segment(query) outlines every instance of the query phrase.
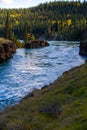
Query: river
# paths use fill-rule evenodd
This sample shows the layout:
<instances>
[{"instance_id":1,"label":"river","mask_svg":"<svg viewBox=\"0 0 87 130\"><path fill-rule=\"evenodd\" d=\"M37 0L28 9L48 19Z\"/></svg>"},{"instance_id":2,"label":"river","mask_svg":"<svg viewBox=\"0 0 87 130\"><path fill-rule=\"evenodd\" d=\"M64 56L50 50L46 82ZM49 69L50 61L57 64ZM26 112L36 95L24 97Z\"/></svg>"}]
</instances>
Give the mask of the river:
<instances>
[{"instance_id":1,"label":"river","mask_svg":"<svg viewBox=\"0 0 87 130\"><path fill-rule=\"evenodd\" d=\"M87 58L79 56L79 46L78 42L60 41L49 41L50 45L50 46L42 48L36 49L27 49L21 48L23 49L17 49L15 54L14 54L13 58L0 65L0 110L2 110L8 106L11 106L17 103L19 103L19 101L33 90L36 89L41 89L43 86L48 85L53 82L64 72L76 66L78 66L84 63L86 59Z\"/></svg>"}]
</instances>

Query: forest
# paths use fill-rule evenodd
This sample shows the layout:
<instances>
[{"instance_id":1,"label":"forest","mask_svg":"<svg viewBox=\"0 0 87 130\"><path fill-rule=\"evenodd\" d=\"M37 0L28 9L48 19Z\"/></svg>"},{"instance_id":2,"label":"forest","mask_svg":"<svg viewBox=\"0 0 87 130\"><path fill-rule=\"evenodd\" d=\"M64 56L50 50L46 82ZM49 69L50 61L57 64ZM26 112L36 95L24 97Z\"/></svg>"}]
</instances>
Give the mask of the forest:
<instances>
[{"instance_id":1,"label":"forest","mask_svg":"<svg viewBox=\"0 0 87 130\"><path fill-rule=\"evenodd\" d=\"M68 2L70 1L64 2L60 2L54 1L56 2L51 2L38 5L39 6L29 8L11 9L0 9L0 36L3 37L5 36L5 32L7 16L8 15L7 12L9 12L9 20L8 22L9 26L10 40L13 35L18 39L24 39L25 37L25 32L29 33L34 35L36 39L40 39L57 40L81 40L81 36L85 28L86 30L87 26L87 3L86 1L82 2Z\"/></svg>"}]
</instances>

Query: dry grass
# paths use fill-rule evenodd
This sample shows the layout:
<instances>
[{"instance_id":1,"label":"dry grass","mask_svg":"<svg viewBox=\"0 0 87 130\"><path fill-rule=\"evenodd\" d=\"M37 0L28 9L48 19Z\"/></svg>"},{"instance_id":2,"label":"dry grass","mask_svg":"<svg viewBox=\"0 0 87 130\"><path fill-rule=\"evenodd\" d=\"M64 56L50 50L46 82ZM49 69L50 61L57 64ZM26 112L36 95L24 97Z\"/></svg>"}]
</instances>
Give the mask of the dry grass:
<instances>
[{"instance_id":1,"label":"dry grass","mask_svg":"<svg viewBox=\"0 0 87 130\"><path fill-rule=\"evenodd\" d=\"M13 42L9 40L4 38L0 38L0 44L9 43Z\"/></svg>"}]
</instances>

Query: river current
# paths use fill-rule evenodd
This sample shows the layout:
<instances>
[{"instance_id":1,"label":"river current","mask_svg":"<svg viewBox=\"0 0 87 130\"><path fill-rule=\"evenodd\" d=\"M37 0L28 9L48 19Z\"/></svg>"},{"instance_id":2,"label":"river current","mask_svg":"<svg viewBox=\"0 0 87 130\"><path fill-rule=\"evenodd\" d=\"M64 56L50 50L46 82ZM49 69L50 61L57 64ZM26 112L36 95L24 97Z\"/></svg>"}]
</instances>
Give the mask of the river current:
<instances>
[{"instance_id":1,"label":"river current","mask_svg":"<svg viewBox=\"0 0 87 130\"><path fill-rule=\"evenodd\" d=\"M78 66L84 63L86 59L85 57L81 57L79 54L79 45L77 42L61 41L49 41L50 45L50 46L42 48L36 49L17 49L15 54L14 54L13 58L0 65L0 110L2 110L8 106L11 106L17 103L24 97L29 94L32 90L37 89L41 89L43 86L48 85L53 82L64 72L76 66Z\"/></svg>"}]
</instances>

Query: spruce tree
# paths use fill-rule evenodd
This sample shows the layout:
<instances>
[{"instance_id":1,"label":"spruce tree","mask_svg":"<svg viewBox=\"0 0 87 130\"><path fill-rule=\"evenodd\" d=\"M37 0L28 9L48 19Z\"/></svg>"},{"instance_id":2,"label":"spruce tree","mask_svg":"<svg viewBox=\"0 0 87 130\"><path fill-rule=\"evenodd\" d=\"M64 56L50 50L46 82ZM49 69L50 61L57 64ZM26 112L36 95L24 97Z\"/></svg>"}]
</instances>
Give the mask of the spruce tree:
<instances>
[{"instance_id":1,"label":"spruce tree","mask_svg":"<svg viewBox=\"0 0 87 130\"><path fill-rule=\"evenodd\" d=\"M28 34L27 28L27 24L25 22L24 31L24 42L27 43L28 41L27 32Z\"/></svg>"},{"instance_id":2,"label":"spruce tree","mask_svg":"<svg viewBox=\"0 0 87 130\"><path fill-rule=\"evenodd\" d=\"M9 17L9 12L7 12L6 20L5 25L5 38L8 39L10 38L10 30Z\"/></svg>"}]
</instances>

